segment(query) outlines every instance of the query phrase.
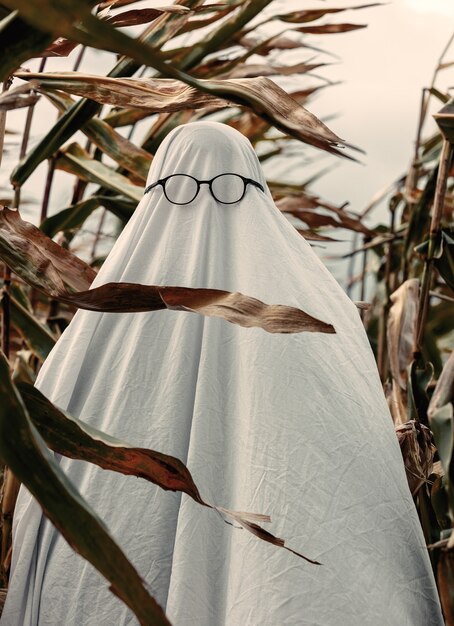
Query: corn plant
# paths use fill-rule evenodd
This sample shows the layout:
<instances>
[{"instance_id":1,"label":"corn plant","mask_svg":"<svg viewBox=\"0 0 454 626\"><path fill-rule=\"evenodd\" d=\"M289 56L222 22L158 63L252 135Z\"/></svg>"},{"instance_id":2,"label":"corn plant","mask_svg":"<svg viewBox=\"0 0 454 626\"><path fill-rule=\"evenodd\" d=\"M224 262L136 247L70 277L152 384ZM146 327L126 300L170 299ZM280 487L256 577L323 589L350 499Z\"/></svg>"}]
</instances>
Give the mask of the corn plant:
<instances>
[{"instance_id":1,"label":"corn plant","mask_svg":"<svg viewBox=\"0 0 454 626\"><path fill-rule=\"evenodd\" d=\"M453 155L454 133L452 100L435 86L438 73L452 65L445 57L454 39L453 35L437 65L432 84L424 90L414 152L410 168L384 193L376 197L388 203L389 225L379 225L380 233L364 239L359 247L357 238L349 257L362 256L362 271L358 277L350 276L351 282L362 280L362 292L371 267L378 267L374 277L374 294L365 322L384 386L404 458L410 488L413 493L435 572L447 624L454 625L453 578L452 570L454 538L452 531L454 519L452 446L453 441L454 361L452 349L454 333L454 229L453 216L454 200ZM429 104L432 99L445 104L435 117L439 130L424 138ZM362 214L362 220L376 205L375 199Z\"/></svg>"}]
</instances>

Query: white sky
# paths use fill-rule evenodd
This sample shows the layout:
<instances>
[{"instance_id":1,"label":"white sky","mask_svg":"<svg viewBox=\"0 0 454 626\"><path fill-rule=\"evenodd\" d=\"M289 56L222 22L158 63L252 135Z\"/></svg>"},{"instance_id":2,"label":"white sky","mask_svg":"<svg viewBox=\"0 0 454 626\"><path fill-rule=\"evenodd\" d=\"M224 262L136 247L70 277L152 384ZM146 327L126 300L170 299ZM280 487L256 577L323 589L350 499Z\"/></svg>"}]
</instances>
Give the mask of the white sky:
<instances>
[{"instance_id":1,"label":"white sky","mask_svg":"<svg viewBox=\"0 0 454 626\"><path fill-rule=\"evenodd\" d=\"M364 166L344 162L317 184L317 189L329 198L340 202L349 200L353 209L360 210L374 194L405 171L410 161L415 138L422 88L429 85L440 54L454 31L454 0L395 0L387 5L363 10L339 14L332 21L367 23L367 28L345 34L319 37L319 45L340 56L340 64L325 68L323 74L335 80L343 80L343 84L323 90L310 106L317 115L339 114L328 123L337 134L365 150ZM437 84L442 91L454 85L454 67L440 72ZM445 61L454 61L453 45ZM436 112L442 105L435 100L431 112Z\"/></svg>"},{"instance_id":2,"label":"white sky","mask_svg":"<svg viewBox=\"0 0 454 626\"><path fill-rule=\"evenodd\" d=\"M414 10L425 13L436 13L450 17L454 17L454 3L450 0L404 0L405 5Z\"/></svg>"}]
</instances>

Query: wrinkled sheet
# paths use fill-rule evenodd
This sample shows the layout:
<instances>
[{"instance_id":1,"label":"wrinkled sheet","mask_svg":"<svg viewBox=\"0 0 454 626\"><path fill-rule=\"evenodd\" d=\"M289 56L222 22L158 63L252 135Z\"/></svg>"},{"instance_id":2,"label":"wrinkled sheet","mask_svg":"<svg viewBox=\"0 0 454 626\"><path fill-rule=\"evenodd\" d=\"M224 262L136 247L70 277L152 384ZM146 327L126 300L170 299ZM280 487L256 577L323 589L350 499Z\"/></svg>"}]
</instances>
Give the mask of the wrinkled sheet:
<instances>
[{"instance_id":1,"label":"wrinkled sheet","mask_svg":"<svg viewBox=\"0 0 454 626\"><path fill-rule=\"evenodd\" d=\"M407 485L402 459L369 344L356 308L307 244L274 205L270 195L250 186L242 202L231 206L217 204L204 186L191 206L170 205L160 190L145 195L92 286L114 281L215 288L241 292L265 301L296 306L335 326L337 334L308 333L273 335L190 313L166 311L130 314L78 312L43 366L36 386L61 408L116 437L179 457L187 464L204 498L215 504L237 510L271 514L270 531L286 539L289 546L324 564L317 567L225 523L217 512L200 507L186 496L165 492L140 479L103 470L82 461L59 459L62 469L104 520L175 626L439 626L443 623L425 543ZM131 611L109 592L107 582L67 545L23 487L15 515L12 578L1 626L121 626L138 624ZM233 129L215 123L199 122L175 129L162 144L154 160L147 185L171 173L188 173L204 180L225 172L236 172L265 184L263 173L250 143Z\"/></svg>"}]
</instances>

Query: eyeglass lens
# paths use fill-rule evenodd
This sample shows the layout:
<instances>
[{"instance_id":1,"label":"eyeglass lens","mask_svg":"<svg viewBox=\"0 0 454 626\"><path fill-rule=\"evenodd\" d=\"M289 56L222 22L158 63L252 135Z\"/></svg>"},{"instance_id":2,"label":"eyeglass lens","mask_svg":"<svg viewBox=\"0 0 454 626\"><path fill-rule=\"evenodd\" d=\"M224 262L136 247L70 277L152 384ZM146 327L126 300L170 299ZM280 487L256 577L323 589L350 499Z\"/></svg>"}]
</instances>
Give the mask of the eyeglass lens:
<instances>
[{"instance_id":1,"label":"eyeglass lens","mask_svg":"<svg viewBox=\"0 0 454 626\"><path fill-rule=\"evenodd\" d=\"M215 199L219 202L227 204L232 204L239 201L243 197L245 190L245 183L241 177L235 174L223 174L214 178L211 182L211 192ZM199 190L199 183L193 178L187 175L181 174L177 174L168 178L165 183L165 195L170 202L177 204L188 204L194 200Z\"/></svg>"},{"instance_id":2,"label":"eyeglass lens","mask_svg":"<svg viewBox=\"0 0 454 626\"><path fill-rule=\"evenodd\" d=\"M173 203L178 204L185 204L190 202L195 199L199 187L197 181L189 176L176 174L168 178L165 183L165 193L168 200Z\"/></svg>"}]
</instances>

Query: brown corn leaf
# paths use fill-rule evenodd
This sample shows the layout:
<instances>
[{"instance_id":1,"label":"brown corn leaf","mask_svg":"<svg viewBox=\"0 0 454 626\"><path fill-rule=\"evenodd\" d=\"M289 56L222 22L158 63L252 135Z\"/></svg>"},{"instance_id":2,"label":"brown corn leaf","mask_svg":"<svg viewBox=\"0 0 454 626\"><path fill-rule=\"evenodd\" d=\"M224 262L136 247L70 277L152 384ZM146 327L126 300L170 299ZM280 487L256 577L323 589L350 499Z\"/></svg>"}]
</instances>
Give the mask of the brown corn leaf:
<instances>
[{"instance_id":1,"label":"brown corn leaf","mask_svg":"<svg viewBox=\"0 0 454 626\"><path fill-rule=\"evenodd\" d=\"M139 476L167 490L184 492L200 504L208 506L202 499L189 471L181 461L174 457L144 448L135 448L126 443L112 437L69 415L51 403L40 391L30 384L19 382L17 386L20 391L32 421L49 447L53 450L70 458L82 458L103 468L129 475Z\"/></svg>"},{"instance_id":2,"label":"brown corn leaf","mask_svg":"<svg viewBox=\"0 0 454 626\"><path fill-rule=\"evenodd\" d=\"M209 94L200 92L184 83L170 79L138 78L115 78L70 72L33 74L28 72L18 72L16 76L29 81L36 75L41 89L58 89L76 95L86 97L101 103L120 107L141 109L146 110L148 116L152 112L170 112L216 105L220 108L227 106L226 102Z\"/></svg>"},{"instance_id":3,"label":"brown corn leaf","mask_svg":"<svg viewBox=\"0 0 454 626\"><path fill-rule=\"evenodd\" d=\"M33 284L39 289L45 292L56 291L79 291L88 289L97 274L92 268L53 241L33 225L22 220L18 211L4 207L0 207L0 257L28 284Z\"/></svg>"},{"instance_id":4,"label":"brown corn leaf","mask_svg":"<svg viewBox=\"0 0 454 626\"><path fill-rule=\"evenodd\" d=\"M390 297L392 304L389 313L387 325L387 340L388 352L392 377L398 384L401 389L406 390L408 377L407 368L413 358L413 350L415 338L419 290L419 279L413 278L404 282Z\"/></svg>"},{"instance_id":5,"label":"brown corn leaf","mask_svg":"<svg viewBox=\"0 0 454 626\"><path fill-rule=\"evenodd\" d=\"M166 490L181 491L203 506L216 510L239 523L242 527L263 540L285 549L313 564L320 564L285 546L285 542L258 526L255 521L270 522L270 517L262 514L237 512L210 504L202 499L189 471L179 459L150 449L134 447L90 426L82 421L72 417L52 404L44 395L31 385L26 383L18 383L17 386L33 423L48 446L56 452L73 459L81 459L95 464L105 469L142 478Z\"/></svg>"},{"instance_id":6,"label":"brown corn leaf","mask_svg":"<svg viewBox=\"0 0 454 626\"><path fill-rule=\"evenodd\" d=\"M430 429L424 425L414 420L410 420L395 429L403 458L410 490L414 497L421 487L428 482L428 478L432 472L433 460L436 450L435 446L431 442L432 435Z\"/></svg>"},{"instance_id":7,"label":"brown corn leaf","mask_svg":"<svg viewBox=\"0 0 454 626\"><path fill-rule=\"evenodd\" d=\"M329 8L310 10L305 10L297 11L285 14L280 14L273 17L273 19L293 23L301 23L314 21L328 14L332 14L349 10L363 9L377 6L381 6L381 3L372 3L357 6L353 6L338 8Z\"/></svg>"},{"instance_id":8,"label":"brown corn leaf","mask_svg":"<svg viewBox=\"0 0 454 626\"><path fill-rule=\"evenodd\" d=\"M295 229L306 239L310 241L333 242L337 242L341 240L335 239L331 237L322 234L311 229L299 229Z\"/></svg>"},{"instance_id":9,"label":"brown corn leaf","mask_svg":"<svg viewBox=\"0 0 454 626\"><path fill-rule=\"evenodd\" d=\"M249 36L241 37L237 43L247 50L253 50L255 54L258 54L262 56L266 56L271 52L275 50L291 50L306 47L305 41L297 41L294 39L280 35L270 37L262 41L255 37L248 35Z\"/></svg>"},{"instance_id":10,"label":"brown corn leaf","mask_svg":"<svg viewBox=\"0 0 454 626\"><path fill-rule=\"evenodd\" d=\"M167 287L143 285L131 283L109 283L99 287L74 294L57 294L59 299L75 306L89 310L111 312L138 312L164 309L193 312L210 317L219 317L243 327L259 327L271 333L320 332L335 333L334 327L311 316L297 308L283 305L267 305L259 300L242 294L238 292L234 293L215 289L197 289L182 287Z\"/></svg>"},{"instance_id":11,"label":"brown corn leaf","mask_svg":"<svg viewBox=\"0 0 454 626\"><path fill-rule=\"evenodd\" d=\"M394 378L391 383L387 383L385 387L385 394L388 405L393 421L395 428L407 422L407 401L406 394L400 387Z\"/></svg>"},{"instance_id":12,"label":"brown corn leaf","mask_svg":"<svg viewBox=\"0 0 454 626\"><path fill-rule=\"evenodd\" d=\"M454 624L454 550L450 547L440 550L440 553L437 568L437 585L439 590L441 603L445 620L447 625L451 625ZM453 532L450 539L454 536L454 532Z\"/></svg>"},{"instance_id":13,"label":"brown corn leaf","mask_svg":"<svg viewBox=\"0 0 454 626\"><path fill-rule=\"evenodd\" d=\"M349 155L343 154L336 146L347 144L274 82L265 77L223 80L200 80L199 83L211 91L211 94L203 93L178 81L167 79L133 79L105 77L76 73L39 73L17 72L17 76L26 80L37 80L43 88L59 89L103 103L124 107L146 108L154 112L179 110L217 104L222 108L226 106L224 100L252 109L258 115L287 134L331 153L353 159Z\"/></svg>"},{"instance_id":14,"label":"brown corn leaf","mask_svg":"<svg viewBox=\"0 0 454 626\"><path fill-rule=\"evenodd\" d=\"M144 24L152 21L163 14L169 12L186 13L190 10L181 10L187 8L185 7L179 6L177 11L173 10L176 7L170 7L159 9L148 8L131 10L121 13L113 15L100 13L97 17L104 20L108 23L117 27L124 27Z\"/></svg>"},{"instance_id":15,"label":"brown corn leaf","mask_svg":"<svg viewBox=\"0 0 454 626\"><path fill-rule=\"evenodd\" d=\"M283 212L291 214L300 219L312 227L320 227L324 226L337 228L341 227L371 236L375 233L363 225L359 219L349 215L341 208L320 200L321 199L304 192L297 195L292 195L283 197L276 200L276 206ZM335 217L328 215L316 213L309 209L314 209L318 207L325 209L335 214Z\"/></svg>"},{"instance_id":16,"label":"brown corn leaf","mask_svg":"<svg viewBox=\"0 0 454 626\"><path fill-rule=\"evenodd\" d=\"M72 41L64 37L59 37L49 46L40 54L35 56L48 57L67 57L79 44L78 42Z\"/></svg>"},{"instance_id":17,"label":"brown corn leaf","mask_svg":"<svg viewBox=\"0 0 454 626\"><path fill-rule=\"evenodd\" d=\"M309 26L299 27L294 30L305 33L310 34L331 34L342 33L364 28L368 26L365 24L355 24L344 23L340 24L328 24L317 26Z\"/></svg>"},{"instance_id":18,"label":"brown corn leaf","mask_svg":"<svg viewBox=\"0 0 454 626\"><path fill-rule=\"evenodd\" d=\"M126 0L124 3L119 0L112 0L112 2L101 3L98 7L102 11L96 15L99 18L114 26L118 27L135 25L147 23L166 13L177 13L181 14L191 12L187 7L176 5L151 9L142 9L127 11L123 13L115 15L110 15L109 9L113 4L117 5L113 8L118 8L137 0ZM38 56L48 57L53 56L66 57L80 44L64 37L59 37ZM103 12L100 7L103 6L107 11Z\"/></svg>"},{"instance_id":19,"label":"brown corn leaf","mask_svg":"<svg viewBox=\"0 0 454 626\"><path fill-rule=\"evenodd\" d=\"M245 63L237 65L233 68L225 73L222 72L216 76L221 79L228 78L246 78L262 76L285 75L300 74L309 72L326 65L325 63L300 63L289 66L277 66L261 64Z\"/></svg>"},{"instance_id":20,"label":"brown corn leaf","mask_svg":"<svg viewBox=\"0 0 454 626\"><path fill-rule=\"evenodd\" d=\"M205 9L210 12L216 11L213 15L200 19L191 19L180 29L179 34L187 33L210 25L234 11L240 2L236 2L229 5L215 4L207 5L203 5L194 9L194 12L201 13Z\"/></svg>"},{"instance_id":21,"label":"brown corn leaf","mask_svg":"<svg viewBox=\"0 0 454 626\"><path fill-rule=\"evenodd\" d=\"M0 95L0 111L6 111L29 106L34 104L38 101L40 96L33 92L37 86L37 82L31 81L30 83L21 85L13 89L7 91L3 91Z\"/></svg>"},{"instance_id":22,"label":"brown corn leaf","mask_svg":"<svg viewBox=\"0 0 454 626\"><path fill-rule=\"evenodd\" d=\"M33 225L21 220L18 212L4 207L0 212L0 258L18 275L31 286L42 291L51 297L75 306L93 311L126 312L151 311L165 309L194 312L207 316L219 317L244 327L259 327L271 333L320 332L335 333L333 326L317 319L297 308L283 305L268 305L254 298L238 293L232 293L221 290L142 285L130 283L109 283L86 291L89 278L94 276L94 271L69 251L59 246ZM85 290L74 289L75 284L84 286Z\"/></svg>"},{"instance_id":23,"label":"brown corn leaf","mask_svg":"<svg viewBox=\"0 0 454 626\"><path fill-rule=\"evenodd\" d=\"M444 366L433 393L429 404L428 413L429 417L448 403L454 404L454 352L453 350Z\"/></svg>"},{"instance_id":24,"label":"brown corn leaf","mask_svg":"<svg viewBox=\"0 0 454 626\"><path fill-rule=\"evenodd\" d=\"M248 513L249 519L245 519L244 514L240 515L225 509L217 508L222 512L227 513L244 528L261 539L279 547L281 547L315 565L321 565L319 561L312 560L298 552L286 546L284 540L276 537L250 520L250 516Z\"/></svg>"}]
</instances>

